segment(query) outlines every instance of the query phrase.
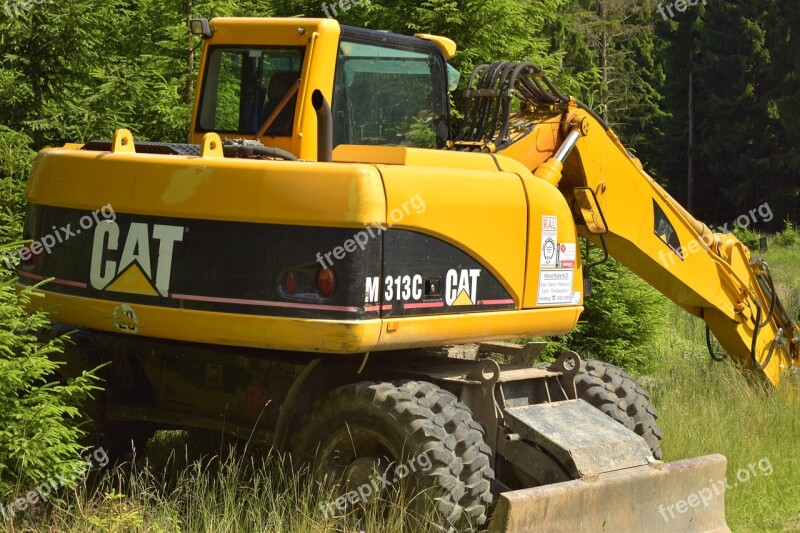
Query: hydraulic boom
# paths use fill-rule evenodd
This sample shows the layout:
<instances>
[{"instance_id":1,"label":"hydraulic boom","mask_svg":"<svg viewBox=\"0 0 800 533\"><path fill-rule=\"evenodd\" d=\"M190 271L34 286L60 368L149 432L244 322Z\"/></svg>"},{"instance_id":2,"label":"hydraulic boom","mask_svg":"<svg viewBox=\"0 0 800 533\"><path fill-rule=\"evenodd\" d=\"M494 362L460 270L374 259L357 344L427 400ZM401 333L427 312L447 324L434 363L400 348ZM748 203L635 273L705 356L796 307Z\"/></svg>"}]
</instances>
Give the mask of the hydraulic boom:
<instances>
[{"instance_id":1,"label":"hydraulic boom","mask_svg":"<svg viewBox=\"0 0 800 533\"><path fill-rule=\"evenodd\" d=\"M710 332L716 337L724 350L740 365L760 373L777 386L787 374L796 372L800 350L800 331L782 305L774 287L766 261L751 257L750 251L734 235L713 233L707 226L693 217L644 171L638 159L629 153L607 124L584 105L559 93L537 66L530 63L499 63L476 68L467 91L468 104L465 125L453 148L480 151L493 151L519 160L538 176L559 189L572 207L577 221L588 217L593 221L578 225L578 231L691 314L700 317L707 323L708 348L713 358L722 358L712 347ZM512 95L521 100L520 113L510 113ZM499 117L493 122L485 117Z\"/></svg>"}]
</instances>

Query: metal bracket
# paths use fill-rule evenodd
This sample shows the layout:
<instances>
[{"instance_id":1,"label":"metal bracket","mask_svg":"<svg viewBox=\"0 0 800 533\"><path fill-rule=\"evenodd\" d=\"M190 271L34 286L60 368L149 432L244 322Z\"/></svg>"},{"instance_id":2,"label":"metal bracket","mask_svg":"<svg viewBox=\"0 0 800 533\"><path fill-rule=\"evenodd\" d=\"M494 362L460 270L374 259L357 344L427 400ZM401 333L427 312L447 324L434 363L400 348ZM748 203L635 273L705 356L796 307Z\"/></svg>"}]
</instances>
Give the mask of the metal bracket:
<instances>
[{"instance_id":1,"label":"metal bracket","mask_svg":"<svg viewBox=\"0 0 800 533\"><path fill-rule=\"evenodd\" d=\"M498 425L502 420L502 413L495 397L495 387L500 379L501 373L500 367L496 361L486 358L468 373L467 378L471 383L463 383L460 401L472 408L474 420L484 427L486 434L486 441L492 450L493 456L497 448L497 441Z\"/></svg>"},{"instance_id":2,"label":"metal bracket","mask_svg":"<svg viewBox=\"0 0 800 533\"><path fill-rule=\"evenodd\" d=\"M577 398L577 392L575 386L575 379L581 367L581 360L578 354L572 351L564 351L559 358L548 367L548 371L561 373L563 379L561 381L567 392L571 398Z\"/></svg>"}]
</instances>

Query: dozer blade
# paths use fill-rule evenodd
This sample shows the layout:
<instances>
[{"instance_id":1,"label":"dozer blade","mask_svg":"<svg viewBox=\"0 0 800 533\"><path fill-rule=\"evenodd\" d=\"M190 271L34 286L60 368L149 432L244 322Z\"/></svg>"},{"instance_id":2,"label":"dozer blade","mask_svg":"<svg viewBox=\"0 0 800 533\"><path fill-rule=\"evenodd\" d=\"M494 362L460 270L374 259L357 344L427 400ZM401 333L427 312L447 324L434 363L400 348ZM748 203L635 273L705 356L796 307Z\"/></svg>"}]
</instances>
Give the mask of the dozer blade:
<instances>
[{"instance_id":1,"label":"dozer blade","mask_svg":"<svg viewBox=\"0 0 800 533\"><path fill-rule=\"evenodd\" d=\"M598 476L593 482L581 479L503 493L499 497L489 529L491 533L504 532L621 532L730 532L725 520L723 492L720 481L725 479L727 461L724 456L717 454L670 463L636 467Z\"/></svg>"}]
</instances>

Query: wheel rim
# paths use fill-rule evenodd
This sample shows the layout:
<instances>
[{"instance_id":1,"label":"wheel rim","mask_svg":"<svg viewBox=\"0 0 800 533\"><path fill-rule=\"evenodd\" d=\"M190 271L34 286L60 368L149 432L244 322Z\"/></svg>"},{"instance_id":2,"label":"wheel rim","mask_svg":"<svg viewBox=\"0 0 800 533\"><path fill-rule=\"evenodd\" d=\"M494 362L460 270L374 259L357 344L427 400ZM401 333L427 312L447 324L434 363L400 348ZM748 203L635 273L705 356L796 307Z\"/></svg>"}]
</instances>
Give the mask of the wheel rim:
<instances>
[{"instance_id":1,"label":"wheel rim","mask_svg":"<svg viewBox=\"0 0 800 533\"><path fill-rule=\"evenodd\" d=\"M397 453L384 436L379 433L373 428L357 425L348 424L336 432L320 446L318 457L319 466L327 470L328 475L333 475L334 479L344 481L348 487L356 487L369 482L378 472L382 472L390 465L398 460Z\"/></svg>"}]
</instances>

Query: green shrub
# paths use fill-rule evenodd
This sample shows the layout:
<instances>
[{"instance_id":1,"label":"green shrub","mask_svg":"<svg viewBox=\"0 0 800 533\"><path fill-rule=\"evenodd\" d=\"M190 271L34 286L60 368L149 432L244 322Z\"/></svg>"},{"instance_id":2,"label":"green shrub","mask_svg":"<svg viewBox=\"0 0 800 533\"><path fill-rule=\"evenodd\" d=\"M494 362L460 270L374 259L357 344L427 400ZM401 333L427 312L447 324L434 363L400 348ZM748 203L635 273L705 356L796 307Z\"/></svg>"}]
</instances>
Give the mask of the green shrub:
<instances>
[{"instance_id":1,"label":"green shrub","mask_svg":"<svg viewBox=\"0 0 800 533\"><path fill-rule=\"evenodd\" d=\"M585 310L576 329L564 339L566 345L585 359L590 358L599 359L616 365L630 372L641 374L651 371L651 351L657 337L664 331L667 302L658 292L611 257L607 262L592 269L591 276L593 283L592 296L585 299ZM589 261L597 261L601 255L594 247L589 254Z\"/></svg>"},{"instance_id":2,"label":"green shrub","mask_svg":"<svg viewBox=\"0 0 800 533\"><path fill-rule=\"evenodd\" d=\"M36 153L30 149L32 142L31 138L25 134L11 129L0 124L0 178L5 178L13 176L24 177L28 173Z\"/></svg>"},{"instance_id":3,"label":"green shrub","mask_svg":"<svg viewBox=\"0 0 800 533\"><path fill-rule=\"evenodd\" d=\"M19 239L22 233L22 216L25 199L24 195L25 185L25 179L30 170L35 154L29 147L32 142L29 136L0 125L0 245L11 243Z\"/></svg>"},{"instance_id":4,"label":"green shrub","mask_svg":"<svg viewBox=\"0 0 800 533\"><path fill-rule=\"evenodd\" d=\"M78 405L96 388L93 374L87 373L69 383L58 383L52 375L59 365L49 357L60 351L62 344L60 338L47 342L40 340L37 333L48 326L47 317L40 313L29 315L22 308L36 295L35 291L28 290L17 293L14 287L15 280L4 266L0 266L0 497L7 499L15 493L26 493L37 484L72 469L72 464L80 460L81 445L77 442L82 435Z\"/></svg>"},{"instance_id":5,"label":"green shrub","mask_svg":"<svg viewBox=\"0 0 800 533\"><path fill-rule=\"evenodd\" d=\"M788 219L784 221L784 229L775 236L774 242L777 246L784 247L789 247L800 244L800 231L796 230L792 221Z\"/></svg>"},{"instance_id":6,"label":"green shrub","mask_svg":"<svg viewBox=\"0 0 800 533\"><path fill-rule=\"evenodd\" d=\"M82 446L78 442L83 433L79 426L81 419L78 405L97 388L94 373L88 372L67 383L59 382L54 374L59 365L49 357L60 352L63 340L59 339L44 341L41 333L49 327L49 321L43 313L27 314L24 307L40 294L32 289L16 292L16 278L13 266L0 259L0 505L10 504L17 497L22 497L46 480L63 478L58 485L77 481L85 463L81 459ZM21 236L21 212L23 184L12 176L0 180L3 203L0 207L0 258L4 251L8 257L19 248Z\"/></svg>"},{"instance_id":7,"label":"green shrub","mask_svg":"<svg viewBox=\"0 0 800 533\"><path fill-rule=\"evenodd\" d=\"M732 232L750 251L759 251L760 247L760 234L747 228L735 227Z\"/></svg>"}]
</instances>

